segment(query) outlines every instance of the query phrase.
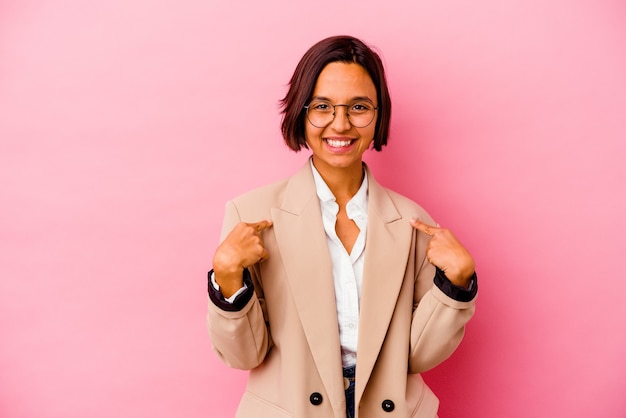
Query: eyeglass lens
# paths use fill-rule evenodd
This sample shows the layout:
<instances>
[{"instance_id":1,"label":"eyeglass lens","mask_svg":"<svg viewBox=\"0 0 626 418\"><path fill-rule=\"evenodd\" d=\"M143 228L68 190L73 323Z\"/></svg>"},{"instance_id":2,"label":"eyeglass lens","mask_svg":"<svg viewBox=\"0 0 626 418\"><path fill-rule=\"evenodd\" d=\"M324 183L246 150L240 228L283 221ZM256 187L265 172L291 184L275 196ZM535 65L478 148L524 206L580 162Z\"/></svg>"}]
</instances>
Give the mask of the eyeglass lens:
<instances>
[{"instance_id":1,"label":"eyeglass lens","mask_svg":"<svg viewBox=\"0 0 626 418\"><path fill-rule=\"evenodd\" d=\"M368 126L374 119L376 107L372 104L366 101L360 101L347 104L333 104L327 101L312 101L306 108L308 120L314 126L322 128L328 126L335 118L337 111L337 107L345 107L346 111L346 115L350 123L355 127L360 128Z\"/></svg>"}]
</instances>

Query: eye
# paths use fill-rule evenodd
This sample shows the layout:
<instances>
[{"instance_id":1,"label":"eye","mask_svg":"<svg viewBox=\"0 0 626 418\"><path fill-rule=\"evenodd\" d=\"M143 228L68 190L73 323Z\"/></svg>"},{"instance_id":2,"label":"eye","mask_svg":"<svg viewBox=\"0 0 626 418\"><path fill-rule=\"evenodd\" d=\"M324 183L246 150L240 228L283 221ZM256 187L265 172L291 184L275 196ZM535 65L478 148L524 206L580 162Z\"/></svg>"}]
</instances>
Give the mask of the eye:
<instances>
[{"instance_id":1,"label":"eye","mask_svg":"<svg viewBox=\"0 0 626 418\"><path fill-rule=\"evenodd\" d=\"M309 109L317 112L327 112L331 111L332 107L328 102L323 102L318 101L314 102L310 102Z\"/></svg>"},{"instance_id":2,"label":"eye","mask_svg":"<svg viewBox=\"0 0 626 418\"><path fill-rule=\"evenodd\" d=\"M354 114L363 113L370 111L373 107L372 105L366 102L356 102L358 103L353 103L350 107L350 112Z\"/></svg>"}]
</instances>

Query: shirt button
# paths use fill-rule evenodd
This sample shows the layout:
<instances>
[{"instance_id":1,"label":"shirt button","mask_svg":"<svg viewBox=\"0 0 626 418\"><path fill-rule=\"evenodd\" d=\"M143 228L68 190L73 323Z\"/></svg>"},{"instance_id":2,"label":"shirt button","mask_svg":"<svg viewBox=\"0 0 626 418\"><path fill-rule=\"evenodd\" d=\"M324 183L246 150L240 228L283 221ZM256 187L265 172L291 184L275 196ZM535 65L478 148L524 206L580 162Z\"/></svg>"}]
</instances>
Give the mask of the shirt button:
<instances>
[{"instance_id":1,"label":"shirt button","mask_svg":"<svg viewBox=\"0 0 626 418\"><path fill-rule=\"evenodd\" d=\"M395 405L394 402L388 399L382 402L382 409L386 412L391 412L395 409Z\"/></svg>"}]
</instances>

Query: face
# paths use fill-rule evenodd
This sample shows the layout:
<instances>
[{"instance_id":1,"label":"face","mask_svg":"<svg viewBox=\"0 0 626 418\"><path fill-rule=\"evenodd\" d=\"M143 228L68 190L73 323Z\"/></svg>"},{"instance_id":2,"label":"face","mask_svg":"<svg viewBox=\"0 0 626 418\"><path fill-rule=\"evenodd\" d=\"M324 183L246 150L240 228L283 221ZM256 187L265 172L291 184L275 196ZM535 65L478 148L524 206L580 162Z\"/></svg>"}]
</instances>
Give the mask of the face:
<instances>
[{"instance_id":1,"label":"face","mask_svg":"<svg viewBox=\"0 0 626 418\"><path fill-rule=\"evenodd\" d=\"M346 169L361 170L362 155L370 146L373 140L376 126L377 114L368 126L361 128L354 128L348 119L345 106L337 106L335 110L335 116L332 122L326 128L317 128L305 118L305 132L307 144L313 153L313 161L317 169L321 171L333 169ZM375 85L366 70L360 64L335 62L327 65L320 74L314 87L312 100L323 99L335 104L348 104L358 100L370 101L374 107L378 105Z\"/></svg>"}]
</instances>

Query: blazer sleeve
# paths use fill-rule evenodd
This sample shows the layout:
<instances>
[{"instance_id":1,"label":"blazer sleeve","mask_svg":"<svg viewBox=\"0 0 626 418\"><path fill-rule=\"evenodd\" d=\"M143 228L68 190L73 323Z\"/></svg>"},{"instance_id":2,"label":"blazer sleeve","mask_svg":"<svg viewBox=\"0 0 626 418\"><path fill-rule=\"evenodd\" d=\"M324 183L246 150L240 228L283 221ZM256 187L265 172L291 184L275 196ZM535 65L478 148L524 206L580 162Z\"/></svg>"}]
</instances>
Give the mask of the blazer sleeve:
<instances>
[{"instance_id":1,"label":"blazer sleeve","mask_svg":"<svg viewBox=\"0 0 626 418\"><path fill-rule=\"evenodd\" d=\"M462 340L466 323L471 319L475 310L475 297L468 301L458 301L445 294L441 289L434 284L436 269L426 260L425 250L429 237L422 233L415 231L416 237L414 241L413 266L415 270L414 303L410 337L409 372L414 373L420 373L431 369L447 359L455 350Z\"/></svg>"},{"instance_id":2,"label":"blazer sleeve","mask_svg":"<svg viewBox=\"0 0 626 418\"><path fill-rule=\"evenodd\" d=\"M265 308L263 293L259 278L259 270L257 266L251 266L249 270L254 290L254 294L241 310L235 311L227 311L220 308L209 299L208 304L207 324L214 351L225 364L233 368L248 370L256 367L261 364L272 345L267 320L267 314ZM227 202L225 216L222 230L221 239L222 241L241 219L238 210L233 202Z\"/></svg>"}]
</instances>

